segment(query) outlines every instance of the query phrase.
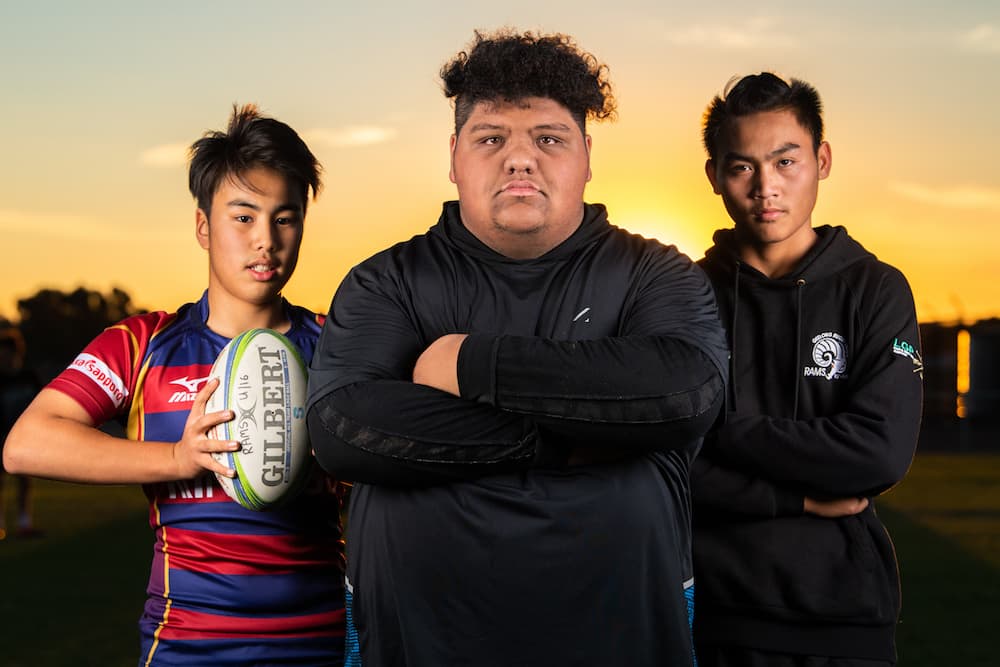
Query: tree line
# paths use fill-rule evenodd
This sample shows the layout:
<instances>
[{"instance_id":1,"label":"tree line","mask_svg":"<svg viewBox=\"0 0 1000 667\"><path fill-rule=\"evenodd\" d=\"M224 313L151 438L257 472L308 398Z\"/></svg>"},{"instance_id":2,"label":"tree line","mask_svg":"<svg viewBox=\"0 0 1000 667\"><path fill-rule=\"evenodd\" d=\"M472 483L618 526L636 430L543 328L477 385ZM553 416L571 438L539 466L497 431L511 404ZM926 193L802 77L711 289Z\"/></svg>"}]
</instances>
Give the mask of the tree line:
<instances>
[{"instance_id":1,"label":"tree line","mask_svg":"<svg viewBox=\"0 0 1000 667\"><path fill-rule=\"evenodd\" d=\"M81 287L69 292L52 289L44 289L17 302L19 321L10 321L0 318L0 328L14 328L19 330L25 343L24 366L33 370L44 381L51 379L69 364L82 349L102 330L126 317L147 311L136 306L127 292L116 287L106 294Z\"/></svg>"}]
</instances>

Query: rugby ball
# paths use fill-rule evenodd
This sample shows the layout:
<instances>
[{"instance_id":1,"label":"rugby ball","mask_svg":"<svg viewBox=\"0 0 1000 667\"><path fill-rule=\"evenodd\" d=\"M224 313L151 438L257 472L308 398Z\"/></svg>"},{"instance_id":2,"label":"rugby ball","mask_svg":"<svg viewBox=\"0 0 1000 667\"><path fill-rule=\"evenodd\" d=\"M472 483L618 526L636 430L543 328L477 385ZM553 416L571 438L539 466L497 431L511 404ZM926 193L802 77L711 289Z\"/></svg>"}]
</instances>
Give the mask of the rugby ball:
<instances>
[{"instance_id":1,"label":"rugby ball","mask_svg":"<svg viewBox=\"0 0 1000 667\"><path fill-rule=\"evenodd\" d=\"M305 405L307 386L307 367L294 344L278 332L268 329L251 329L233 338L220 352L208 377L221 381L207 403L206 413L232 409L235 416L233 420L216 426L208 433L211 438L240 441L238 451L214 453L214 458L236 471L236 476L231 479L216 473L217 479L226 493L239 504L251 510L264 510L287 500L303 487L310 473L313 459L305 421Z\"/></svg>"}]
</instances>

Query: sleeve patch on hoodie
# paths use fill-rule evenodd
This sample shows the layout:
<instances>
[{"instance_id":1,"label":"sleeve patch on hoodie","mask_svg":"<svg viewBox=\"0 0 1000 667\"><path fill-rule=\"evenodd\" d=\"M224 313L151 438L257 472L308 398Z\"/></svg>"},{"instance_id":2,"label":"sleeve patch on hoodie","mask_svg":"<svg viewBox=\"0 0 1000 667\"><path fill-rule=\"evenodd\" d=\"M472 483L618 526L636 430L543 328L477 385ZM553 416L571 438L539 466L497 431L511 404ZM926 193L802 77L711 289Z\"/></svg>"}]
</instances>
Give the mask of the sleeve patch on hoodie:
<instances>
[{"instance_id":1,"label":"sleeve patch on hoodie","mask_svg":"<svg viewBox=\"0 0 1000 667\"><path fill-rule=\"evenodd\" d=\"M918 374L923 378L923 365L922 358L919 352L914 346L903 340L894 337L892 345L892 351L893 353L910 359L913 365L913 373Z\"/></svg>"}]
</instances>

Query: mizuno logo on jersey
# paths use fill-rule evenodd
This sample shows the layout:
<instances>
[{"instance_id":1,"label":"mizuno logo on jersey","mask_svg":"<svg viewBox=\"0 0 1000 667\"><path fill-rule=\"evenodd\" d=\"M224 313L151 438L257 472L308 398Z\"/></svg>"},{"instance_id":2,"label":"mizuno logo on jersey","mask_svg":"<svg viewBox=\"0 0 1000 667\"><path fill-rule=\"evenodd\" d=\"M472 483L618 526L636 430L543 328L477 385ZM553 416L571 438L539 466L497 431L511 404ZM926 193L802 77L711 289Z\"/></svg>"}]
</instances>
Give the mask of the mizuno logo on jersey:
<instances>
[{"instance_id":1,"label":"mizuno logo on jersey","mask_svg":"<svg viewBox=\"0 0 1000 667\"><path fill-rule=\"evenodd\" d=\"M169 383L183 387L187 391L175 391L168 400L169 404L189 402L193 401L200 387L198 387L208 379L207 377L189 379L187 375L181 378L170 380Z\"/></svg>"}]
</instances>

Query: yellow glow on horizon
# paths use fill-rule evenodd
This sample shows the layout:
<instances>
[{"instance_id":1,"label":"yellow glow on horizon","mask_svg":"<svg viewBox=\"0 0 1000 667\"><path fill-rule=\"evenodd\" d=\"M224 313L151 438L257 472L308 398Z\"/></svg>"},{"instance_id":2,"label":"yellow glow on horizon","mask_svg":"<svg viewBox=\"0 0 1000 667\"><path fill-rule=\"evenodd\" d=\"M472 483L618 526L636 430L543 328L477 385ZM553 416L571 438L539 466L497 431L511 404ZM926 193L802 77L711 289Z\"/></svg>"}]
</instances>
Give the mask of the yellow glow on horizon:
<instances>
[{"instance_id":1,"label":"yellow glow on horizon","mask_svg":"<svg viewBox=\"0 0 1000 667\"><path fill-rule=\"evenodd\" d=\"M960 418L966 417L966 408L964 402L965 395L969 392L970 386L970 333L964 329L957 332L956 343L956 389L958 394L956 414Z\"/></svg>"}]
</instances>

